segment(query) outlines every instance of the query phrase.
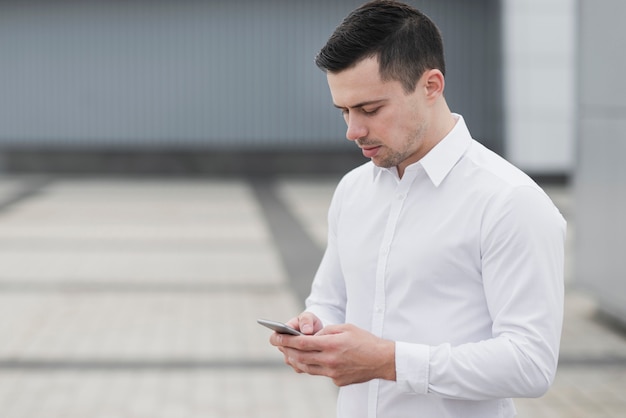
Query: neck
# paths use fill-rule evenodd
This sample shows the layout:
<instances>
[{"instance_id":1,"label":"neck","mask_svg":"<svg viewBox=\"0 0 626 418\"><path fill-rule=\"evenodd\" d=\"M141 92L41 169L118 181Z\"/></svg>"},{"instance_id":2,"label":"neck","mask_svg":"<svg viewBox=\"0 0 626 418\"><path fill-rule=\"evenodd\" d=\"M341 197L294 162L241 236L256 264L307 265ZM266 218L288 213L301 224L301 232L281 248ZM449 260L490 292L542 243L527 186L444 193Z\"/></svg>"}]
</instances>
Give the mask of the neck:
<instances>
[{"instance_id":1,"label":"neck","mask_svg":"<svg viewBox=\"0 0 626 418\"><path fill-rule=\"evenodd\" d=\"M456 124L456 119L455 119L443 98L442 99L433 110L429 123L429 128L426 134L426 144L421 153L416 160L405 161L396 167L400 178L402 178L406 166L421 159L425 155L450 133Z\"/></svg>"},{"instance_id":2,"label":"neck","mask_svg":"<svg viewBox=\"0 0 626 418\"><path fill-rule=\"evenodd\" d=\"M443 97L437 108L433 113L432 126L433 128L431 134L435 145L438 143L449 134L456 124L456 120L453 115Z\"/></svg>"}]
</instances>

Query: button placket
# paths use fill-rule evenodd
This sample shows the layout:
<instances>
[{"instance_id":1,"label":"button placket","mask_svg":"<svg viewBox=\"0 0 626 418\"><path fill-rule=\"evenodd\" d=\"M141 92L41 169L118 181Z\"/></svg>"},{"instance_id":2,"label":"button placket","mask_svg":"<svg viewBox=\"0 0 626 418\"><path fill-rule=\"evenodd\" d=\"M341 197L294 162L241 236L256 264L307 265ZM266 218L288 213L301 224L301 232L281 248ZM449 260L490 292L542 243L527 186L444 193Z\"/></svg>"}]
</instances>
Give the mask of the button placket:
<instances>
[{"instance_id":1,"label":"button placket","mask_svg":"<svg viewBox=\"0 0 626 418\"><path fill-rule=\"evenodd\" d=\"M393 240L399 218L410 186L415 178L415 172L410 174L406 173L400 181L396 189L395 199L391 200L390 210L379 250L379 257L377 266L375 290L371 329L373 334L382 337L383 333L386 308L386 296L385 291L387 266ZM379 381L376 379L369 383L368 410L368 417L375 417L376 415L379 385Z\"/></svg>"},{"instance_id":2,"label":"button placket","mask_svg":"<svg viewBox=\"0 0 626 418\"><path fill-rule=\"evenodd\" d=\"M385 292L386 276L388 261L394 236L403 206L410 187L415 177L415 172L406 175L397 185L395 196L396 198L391 200L390 209L379 252L379 258L377 266L375 293L371 329L374 334L382 337L386 304L386 296Z\"/></svg>"}]
</instances>

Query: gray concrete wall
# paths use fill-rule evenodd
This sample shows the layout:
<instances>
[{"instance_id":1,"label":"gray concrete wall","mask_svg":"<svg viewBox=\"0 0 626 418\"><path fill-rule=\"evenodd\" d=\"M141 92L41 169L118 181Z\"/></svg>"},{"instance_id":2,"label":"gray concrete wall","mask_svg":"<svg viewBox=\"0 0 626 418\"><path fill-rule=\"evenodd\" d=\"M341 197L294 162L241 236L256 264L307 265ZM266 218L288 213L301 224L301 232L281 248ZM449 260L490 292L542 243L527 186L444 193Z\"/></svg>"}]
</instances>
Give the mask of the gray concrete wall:
<instances>
[{"instance_id":1,"label":"gray concrete wall","mask_svg":"<svg viewBox=\"0 0 626 418\"><path fill-rule=\"evenodd\" d=\"M624 161L626 154L626 60L623 52L626 30L623 19L626 14L626 2L619 0L579 0L579 61L578 140L577 165L575 175L575 191L576 241L575 264L576 280L598 298L603 309L626 321L626 168Z\"/></svg>"}]
</instances>

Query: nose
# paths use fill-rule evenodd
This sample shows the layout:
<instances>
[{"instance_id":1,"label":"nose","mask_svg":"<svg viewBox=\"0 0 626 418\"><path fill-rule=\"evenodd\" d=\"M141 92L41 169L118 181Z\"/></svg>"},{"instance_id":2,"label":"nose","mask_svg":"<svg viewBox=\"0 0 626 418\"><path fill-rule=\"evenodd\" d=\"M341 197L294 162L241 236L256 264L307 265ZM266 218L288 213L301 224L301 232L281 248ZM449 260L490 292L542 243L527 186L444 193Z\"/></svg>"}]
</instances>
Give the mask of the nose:
<instances>
[{"instance_id":1,"label":"nose","mask_svg":"<svg viewBox=\"0 0 626 418\"><path fill-rule=\"evenodd\" d=\"M355 114L351 114L346 117L347 129L346 134L346 138L351 141L355 141L362 138L367 136L368 132L367 128L361 119L354 115Z\"/></svg>"}]
</instances>

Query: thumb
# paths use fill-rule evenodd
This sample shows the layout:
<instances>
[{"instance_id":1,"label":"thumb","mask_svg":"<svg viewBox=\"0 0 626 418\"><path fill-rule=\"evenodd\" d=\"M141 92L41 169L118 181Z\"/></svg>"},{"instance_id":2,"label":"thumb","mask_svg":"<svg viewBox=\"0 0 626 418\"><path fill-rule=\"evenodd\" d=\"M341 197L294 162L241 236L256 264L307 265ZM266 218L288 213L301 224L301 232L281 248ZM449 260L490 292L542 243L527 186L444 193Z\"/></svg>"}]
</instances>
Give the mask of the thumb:
<instances>
[{"instance_id":1,"label":"thumb","mask_svg":"<svg viewBox=\"0 0 626 418\"><path fill-rule=\"evenodd\" d=\"M309 312L304 312L298 317L299 323L299 328L302 333L309 335L314 334L323 328L322 324L318 317L313 314Z\"/></svg>"}]
</instances>

